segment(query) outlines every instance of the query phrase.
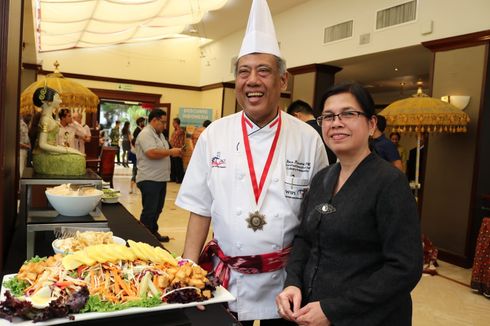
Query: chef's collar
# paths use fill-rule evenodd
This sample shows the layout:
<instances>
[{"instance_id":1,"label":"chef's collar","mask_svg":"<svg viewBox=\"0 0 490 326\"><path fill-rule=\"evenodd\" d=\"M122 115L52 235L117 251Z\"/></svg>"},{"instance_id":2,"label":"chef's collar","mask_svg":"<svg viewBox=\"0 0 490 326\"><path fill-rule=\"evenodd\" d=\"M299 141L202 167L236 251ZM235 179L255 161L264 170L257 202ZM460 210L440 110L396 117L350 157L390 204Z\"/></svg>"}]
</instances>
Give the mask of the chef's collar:
<instances>
[{"instance_id":1,"label":"chef's collar","mask_svg":"<svg viewBox=\"0 0 490 326\"><path fill-rule=\"evenodd\" d=\"M245 117L245 123L247 127L247 132L249 136L261 130L265 132L274 131L275 131L278 125L279 115L280 113L281 115L281 110L278 109L278 114L267 124L262 127L261 127L257 125L244 113L243 114Z\"/></svg>"}]
</instances>

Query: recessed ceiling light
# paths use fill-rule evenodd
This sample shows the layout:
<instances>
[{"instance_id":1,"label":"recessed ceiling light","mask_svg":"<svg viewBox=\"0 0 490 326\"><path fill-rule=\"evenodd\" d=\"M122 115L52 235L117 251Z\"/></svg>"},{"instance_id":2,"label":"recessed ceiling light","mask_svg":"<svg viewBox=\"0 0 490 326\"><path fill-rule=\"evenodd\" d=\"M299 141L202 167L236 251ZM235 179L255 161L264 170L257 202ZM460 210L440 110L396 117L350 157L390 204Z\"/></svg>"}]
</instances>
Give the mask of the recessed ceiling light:
<instances>
[{"instance_id":1,"label":"recessed ceiling light","mask_svg":"<svg viewBox=\"0 0 490 326\"><path fill-rule=\"evenodd\" d=\"M396 71L398 71L398 68L396 67L393 69Z\"/></svg>"}]
</instances>

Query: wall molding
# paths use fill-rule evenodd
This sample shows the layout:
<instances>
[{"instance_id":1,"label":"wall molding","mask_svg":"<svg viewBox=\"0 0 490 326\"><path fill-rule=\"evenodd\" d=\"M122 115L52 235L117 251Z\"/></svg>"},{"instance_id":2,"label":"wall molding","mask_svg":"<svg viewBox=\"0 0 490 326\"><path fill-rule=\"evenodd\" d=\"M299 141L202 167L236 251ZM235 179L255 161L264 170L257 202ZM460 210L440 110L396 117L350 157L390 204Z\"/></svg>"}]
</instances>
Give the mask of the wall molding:
<instances>
[{"instance_id":1,"label":"wall molding","mask_svg":"<svg viewBox=\"0 0 490 326\"><path fill-rule=\"evenodd\" d=\"M490 42L490 30L483 31L466 34L436 40L424 42L422 42L422 45L432 51L444 51L474 46L485 44Z\"/></svg>"}]
</instances>

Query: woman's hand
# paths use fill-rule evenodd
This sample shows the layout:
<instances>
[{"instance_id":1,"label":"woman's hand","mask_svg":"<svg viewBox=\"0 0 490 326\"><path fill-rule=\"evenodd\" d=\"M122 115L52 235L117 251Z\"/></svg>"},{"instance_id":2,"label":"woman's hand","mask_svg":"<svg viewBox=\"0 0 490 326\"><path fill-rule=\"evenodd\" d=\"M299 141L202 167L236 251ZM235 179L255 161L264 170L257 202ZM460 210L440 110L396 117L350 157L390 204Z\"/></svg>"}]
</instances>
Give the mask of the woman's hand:
<instances>
[{"instance_id":1,"label":"woman's hand","mask_svg":"<svg viewBox=\"0 0 490 326\"><path fill-rule=\"evenodd\" d=\"M302 296L301 291L298 287L292 286L288 286L278 295L276 297L276 304L278 308L278 314L283 318L290 321L297 322L294 316L296 312L300 311ZM292 303L293 309L290 308Z\"/></svg>"},{"instance_id":2,"label":"woman's hand","mask_svg":"<svg viewBox=\"0 0 490 326\"><path fill-rule=\"evenodd\" d=\"M321 308L319 301L315 301L308 304L293 314L294 321L299 325L318 326L330 326L331 324Z\"/></svg>"}]
</instances>

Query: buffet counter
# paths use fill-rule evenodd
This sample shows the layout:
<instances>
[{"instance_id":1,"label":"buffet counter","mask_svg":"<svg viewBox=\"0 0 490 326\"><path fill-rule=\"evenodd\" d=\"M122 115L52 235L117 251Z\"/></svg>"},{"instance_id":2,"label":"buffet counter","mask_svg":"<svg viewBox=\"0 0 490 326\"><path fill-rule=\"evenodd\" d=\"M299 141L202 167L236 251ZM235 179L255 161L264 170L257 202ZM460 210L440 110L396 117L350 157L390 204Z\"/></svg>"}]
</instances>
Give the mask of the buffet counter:
<instances>
[{"instance_id":1,"label":"buffet counter","mask_svg":"<svg viewBox=\"0 0 490 326\"><path fill-rule=\"evenodd\" d=\"M110 318L96 319L84 321L76 321L69 323L75 325L116 325L120 326L140 324L153 325L189 325L206 326L211 325L222 326L241 325L225 308L222 304L207 305L205 311L200 311L193 307L189 308L178 309ZM108 225L114 235L126 239L130 239L147 243L153 246L161 246L161 244L146 228L127 211L125 207L118 203L116 204L102 204L101 209L108 222ZM26 258L26 231L25 222L18 218L13 241L8 254L1 276L8 274L16 273ZM34 249L34 254L41 256L49 256L54 254L51 244L54 239L54 232L42 231L36 234Z\"/></svg>"}]
</instances>

